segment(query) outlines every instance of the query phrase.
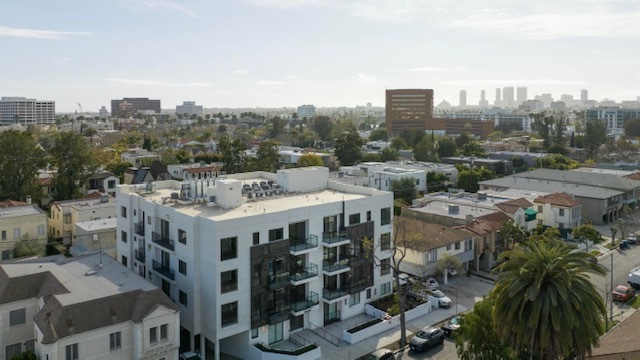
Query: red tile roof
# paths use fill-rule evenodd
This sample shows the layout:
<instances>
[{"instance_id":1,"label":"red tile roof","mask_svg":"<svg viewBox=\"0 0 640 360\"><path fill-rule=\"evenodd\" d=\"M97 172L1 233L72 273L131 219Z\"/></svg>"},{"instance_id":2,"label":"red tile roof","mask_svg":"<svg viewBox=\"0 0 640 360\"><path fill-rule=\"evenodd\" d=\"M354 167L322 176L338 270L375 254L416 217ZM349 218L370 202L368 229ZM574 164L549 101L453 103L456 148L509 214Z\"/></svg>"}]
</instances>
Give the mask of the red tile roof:
<instances>
[{"instance_id":1,"label":"red tile roof","mask_svg":"<svg viewBox=\"0 0 640 360\"><path fill-rule=\"evenodd\" d=\"M496 208L497 207L504 212L512 214L516 212L520 208L526 209L534 205L525 198L518 198L520 199L515 199L496 204Z\"/></svg>"},{"instance_id":2,"label":"red tile roof","mask_svg":"<svg viewBox=\"0 0 640 360\"><path fill-rule=\"evenodd\" d=\"M0 202L0 208L18 206L20 206L29 205L25 202L18 201L12 200L8 200Z\"/></svg>"},{"instance_id":3,"label":"red tile roof","mask_svg":"<svg viewBox=\"0 0 640 360\"><path fill-rule=\"evenodd\" d=\"M52 184L52 178L48 177L50 178L40 178L38 179L40 186L47 186Z\"/></svg>"},{"instance_id":4,"label":"red tile roof","mask_svg":"<svg viewBox=\"0 0 640 360\"><path fill-rule=\"evenodd\" d=\"M458 228L465 228L469 230L478 235L485 235L496 231L502 229L505 222L513 221L507 215L501 212L496 212L489 214L485 215L475 218L471 224L464 225L455 227Z\"/></svg>"},{"instance_id":5,"label":"red tile roof","mask_svg":"<svg viewBox=\"0 0 640 360\"><path fill-rule=\"evenodd\" d=\"M631 174L625 176L625 178L628 178L634 180L640 180L640 172L635 172Z\"/></svg>"},{"instance_id":6,"label":"red tile roof","mask_svg":"<svg viewBox=\"0 0 640 360\"><path fill-rule=\"evenodd\" d=\"M577 206L582 204L582 202L577 200L570 195L565 193L554 193L547 195L538 197L534 201L534 203L543 204L549 204L564 207L570 207Z\"/></svg>"}]
</instances>

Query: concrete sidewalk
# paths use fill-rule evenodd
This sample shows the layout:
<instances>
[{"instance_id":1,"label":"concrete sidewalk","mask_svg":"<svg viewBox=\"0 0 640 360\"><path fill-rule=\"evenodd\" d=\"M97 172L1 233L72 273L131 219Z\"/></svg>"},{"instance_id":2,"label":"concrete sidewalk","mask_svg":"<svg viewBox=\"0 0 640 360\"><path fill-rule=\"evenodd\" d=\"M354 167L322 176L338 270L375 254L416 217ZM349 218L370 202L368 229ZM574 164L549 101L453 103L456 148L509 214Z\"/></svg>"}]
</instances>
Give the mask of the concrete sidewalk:
<instances>
[{"instance_id":1,"label":"concrete sidewalk","mask_svg":"<svg viewBox=\"0 0 640 360\"><path fill-rule=\"evenodd\" d=\"M373 337L366 339L355 344L349 344L343 341L341 342L339 347L331 345L324 345L321 347L322 359L335 360L356 359L378 349L385 347L394 343L400 339L400 327L395 327ZM421 329L426 326L437 324L455 316L456 312L455 305L450 308L437 308L427 314L413 320L407 322L407 342L412 335ZM458 314L468 310L465 306L458 305Z\"/></svg>"}]
</instances>

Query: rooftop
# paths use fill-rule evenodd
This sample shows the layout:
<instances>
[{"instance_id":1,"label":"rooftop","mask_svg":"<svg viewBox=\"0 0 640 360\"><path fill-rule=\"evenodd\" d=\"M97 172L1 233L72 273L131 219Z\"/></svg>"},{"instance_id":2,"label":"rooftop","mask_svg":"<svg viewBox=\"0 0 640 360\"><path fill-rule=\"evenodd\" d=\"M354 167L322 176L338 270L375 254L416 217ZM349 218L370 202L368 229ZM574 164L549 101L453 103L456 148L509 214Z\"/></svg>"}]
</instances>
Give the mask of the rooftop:
<instances>
[{"instance_id":1,"label":"rooftop","mask_svg":"<svg viewBox=\"0 0 640 360\"><path fill-rule=\"evenodd\" d=\"M117 225L117 218L113 218L88 221L75 223L76 227L80 228L86 231L97 231L111 229L115 229Z\"/></svg>"},{"instance_id":2,"label":"rooftop","mask_svg":"<svg viewBox=\"0 0 640 360\"><path fill-rule=\"evenodd\" d=\"M592 186L580 184L574 184L560 181L526 178L514 176L500 178L491 180L480 181L479 185L521 189L529 191L539 191L552 193L555 192L564 192L578 197L600 199L608 199L615 196L623 195L622 191L613 190L596 186Z\"/></svg>"},{"instance_id":3,"label":"rooftop","mask_svg":"<svg viewBox=\"0 0 640 360\"><path fill-rule=\"evenodd\" d=\"M0 209L0 219L13 218L17 217L34 215L45 214L45 212L36 205L26 205L24 206L18 206L4 207Z\"/></svg>"},{"instance_id":4,"label":"rooftop","mask_svg":"<svg viewBox=\"0 0 640 360\"><path fill-rule=\"evenodd\" d=\"M582 204L582 202L577 200L573 197L565 193L554 193L548 195L542 196L534 200L535 203L548 204L565 207L570 207L577 206Z\"/></svg>"},{"instance_id":5,"label":"rooftop","mask_svg":"<svg viewBox=\"0 0 640 360\"><path fill-rule=\"evenodd\" d=\"M472 215L473 217L477 217L494 213L500 211L496 209L488 207L471 205L457 204L440 200L436 200L427 203L423 206L415 207L411 207L411 210L417 212L427 213L449 217L457 219L466 219L466 215ZM457 206L457 211L451 211L450 205L453 206Z\"/></svg>"},{"instance_id":6,"label":"rooftop","mask_svg":"<svg viewBox=\"0 0 640 360\"><path fill-rule=\"evenodd\" d=\"M637 311L630 316L615 327L608 333L601 337L599 346L593 349L590 359L612 360L617 359L636 359L640 357L640 332L637 331L640 326L640 312Z\"/></svg>"},{"instance_id":7,"label":"rooftop","mask_svg":"<svg viewBox=\"0 0 640 360\"><path fill-rule=\"evenodd\" d=\"M406 247L416 250L423 251L431 250L471 238L472 234L466 231L452 228L441 225L404 217L399 215L397 222L394 226L398 234L398 243L407 245ZM404 244L404 236L408 236L407 242Z\"/></svg>"},{"instance_id":8,"label":"rooftop","mask_svg":"<svg viewBox=\"0 0 640 360\"><path fill-rule=\"evenodd\" d=\"M572 171L592 173L608 174L613 175L620 176L624 177L628 175L635 174L640 175L640 173L636 170L633 171L629 170L612 169L600 168L581 167L571 170ZM634 180L639 180L638 178Z\"/></svg>"},{"instance_id":9,"label":"rooftop","mask_svg":"<svg viewBox=\"0 0 640 360\"><path fill-rule=\"evenodd\" d=\"M605 173L578 171L568 171L543 168L517 174L512 176L526 178L559 181L577 184L581 184L595 186L608 189L613 189L623 191L629 191L640 187L640 181L627 178L609 173Z\"/></svg>"},{"instance_id":10,"label":"rooftop","mask_svg":"<svg viewBox=\"0 0 640 360\"><path fill-rule=\"evenodd\" d=\"M91 208L107 208L116 206L115 199L111 197L108 197L108 201L103 201L102 198L98 198L95 194L88 198L77 199L62 201L57 201L52 205L56 205L62 208L73 208L77 210L85 210Z\"/></svg>"}]
</instances>

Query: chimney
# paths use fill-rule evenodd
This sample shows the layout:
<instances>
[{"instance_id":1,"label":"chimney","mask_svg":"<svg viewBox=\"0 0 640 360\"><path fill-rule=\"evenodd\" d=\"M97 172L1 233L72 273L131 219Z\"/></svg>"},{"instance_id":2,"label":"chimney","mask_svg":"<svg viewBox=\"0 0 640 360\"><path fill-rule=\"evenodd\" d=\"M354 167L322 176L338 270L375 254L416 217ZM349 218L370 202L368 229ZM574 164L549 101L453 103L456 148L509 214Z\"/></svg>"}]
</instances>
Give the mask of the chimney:
<instances>
[{"instance_id":1,"label":"chimney","mask_svg":"<svg viewBox=\"0 0 640 360\"><path fill-rule=\"evenodd\" d=\"M31 196L27 196L26 199L26 203L29 205L33 204L32 203L32 198Z\"/></svg>"},{"instance_id":2,"label":"chimney","mask_svg":"<svg viewBox=\"0 0 640 360\"><path fill-rule=\"evenodd\" d=\"M69 332L72 333L74 332L74 323L73 319L69 318L67 318L66 322L68 329L69 327Z\"/></svg>"},{"instance_id":3,"label":"chimney","mask_svg":"<svg viewBox=\"0 0 640 360\"><path fill-rule=\"evenodd\" d=\"M470 225L472 224L474 219L473 215L469 214L470 215L466 215L465 219L466 221L466 225Z\"/></svg>"}]
</instances>

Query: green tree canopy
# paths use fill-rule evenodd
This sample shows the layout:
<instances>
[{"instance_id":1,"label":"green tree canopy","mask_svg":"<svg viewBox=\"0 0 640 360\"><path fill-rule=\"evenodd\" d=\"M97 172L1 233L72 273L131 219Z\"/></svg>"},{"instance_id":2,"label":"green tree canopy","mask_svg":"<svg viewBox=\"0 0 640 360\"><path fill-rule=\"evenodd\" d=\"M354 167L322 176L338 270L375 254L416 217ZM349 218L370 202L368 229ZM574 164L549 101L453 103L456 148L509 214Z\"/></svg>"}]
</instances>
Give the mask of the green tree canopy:
<instances>
[{"instance_id":1,"label":"green tree canopy","mask_svg":"<svg viewBox=\"0 0 640 360\"><path fill-rule=\"evenodd\" d=\"M388 141L388 133L386 129L384 128L379 128L372 131L369 137L369 141Z\"/></svg>"},{"instance_id":2,"label":"green tree canopy","mask_svg":"<svg viewBox=\"0 0 640 360\"><path fill-rule=\"evenodd\" d=\"M28 195L36 198L40 190L37 183L38 170L45 167L47 162L44 156L44 152L38 147L31 134L27 132L21 132L13 130L8 130L0 133L0 147L3 151L0 160L0 196L15 200L24 201Z\"/></svg>"},{"instance_id":3,"label":"green tree canopy","mask_svg":"<svg viewBox=\"0 0 640 360\"><path fill-rule=\"evenodd\" d=\"M583 242L590 241L595 244L602 243L603 239L601 235L593 226L589 221L588 223L575 227L571 231L573 238L579 241ZM588 243L585 249L588 250Z\"/></svg>"},{"instance_id":4,"label":"green tree canopy","mask_svg":"<svg viewBox=\"0 0 640 360\"><path fill-rule=\"evenodd\" d=\"M323 160L320 156L313 154L304 154L298 159L297 163L297 167L319 166L324 166Z\"/></svg>"},{"instance_id":5,"label":"green tree canopy","mask_svg":"<svg viewBox=\"0 0 640 360\"><path fill-rule=\"evenodd\" d=\"M391 142L391 147L397 150L401 150L409 148L408 147L408 145L406 141L402 137L398 136L397 136L393 138Z\"/></svg>"},{"instance_id":6,"label":"green tree canopy","mask_svg":"<svg viewBox=\"0 0 640 360\"><path fill-rule=\"evenodd\" d=\"M278 145L276 142L269 140L261 142L258 148L255 161L254 170L274 172L277 164L279 160L278 149Z\"/></svg>"},{"instance_id":7,"label":"green tree canopy","mask_svg":"<svg viewBox=\"0 0 640 360\"><path fill-rule=\"evenodd\" d=\"M384 162L397 160L399 158L399 154L398 150L394 149L393 147L389 146L382 150L381 155L380 161Z\"/></svg>"},{"instance_id":8,"label":"green tree canopy","mask_svg":"<svg viewBox=\"0 0 640 360\"><path fill-rule=\"evenodd\" d=\"M416 161L424 161L439 162L439 160L436 149L435 144L428 136L424 136L417 145L414 146L413 156Z\"/></svg>"},{"instance_id":9,"label":"green tree canopy","mask_svg":"<svg viewBox=\"0 0 640 360\"><path fill-rule=\"evenodd\" d=\"M391 180L391 189L394 194L394 198L402 200L405 204L410 205L417 195L416 186L416 180L412 178L406 177L399 180Z\"/></svg>"},{"instance_id":10,"label":"green tree canopy","mask_svg":"<svg viewBox=\"0 0 640 360\"><path fill-rule=\"evenodd\" d=\"M484 167L475 167L471 168L462 166L458 168L458 178L457 187L463 189L468 192L477 192L479 188L478 183L481 181L494 179L496 176L496 174Z\"/></svg>"},{"instance_id":11,"label":"green tree canopy","mask_svg":"<svg viewBox=\"0 0 640 360\"><path fill-rule=\"evenodd\" d=\"M492 294L495 295L495 307L493 311L493 322L498 336L507 341L511 348L522 354L526 352L539 359L554 359L583 358L597 343L599 338L604 332L603 319L606 315L603 299L590 281L589 274L605 275L606 271L597 262L591 253L573 252L575 248L552 238L547 238L542 241L530 240L512 250L502 253L499 258L504 261L497 269L498 277Z\"/></svg>"},{"instance_id":12,"label":"green tree canopy","mask_svg":"<svg viewBox=\"0 0 640 360\"><path fill-rule=\"evenodd\" d=\"M457 146L455 140L448 136L447 137L443 137L438 140L437 153L440 158L451 157L456 155L457 150Z\"/></svg>"},{"instance_id":13,"label":"green tree canopy","mask_svg":"<svg viewBox=\"0 0 640 360\"><path fill-rule=\"evenodd\" d=\"M221 160L223 163L225 172L231 174L244 172L246 168L246 156L245 151L247 148L245 143L238 139L233 139L226 135L220 139L219 148L222 156Z\"/></svg>"},{"instance_id":14,"label":"green tree canopy","mask_svg":"<svg viewBox=\"0 0 640 360\"><path fill-rule=\"evenodd\" d=\"M329 139L329 136L332 132L333 128L333 124L330 118L325 116L317 116L314 121L314 130L318 135L320 139L325 141Z\"/></svg>"},{"instance_id":15,"label":"green tree canopy","mask_svg":"<svg viewBox=\"0 0 640 360\"><path fill-rule=\"evenodd\" d=\"M606 143L608 139L607 134L607 124L603 121L590 121L586 123L585 132L583 141L584 147L587 151L587 156L590 158L594 158L598 149L600 148L600 146Z\"/></svg>"},{"instance_id":16,"label":"green tree canopy","mask_svg":"<svg viewBox=\"0 0 640 360\"><path fill-rule=\"evenodd\" d=\"M450 185L450 181L447 175L438 173L434 171L430 171L426 173L426 181L427 193L434 192L442 191L446 191Z\"/></svg>"},{"instance_id":17,"label":"green tree canopy","mask_svg":"<svg viewBox=\"0 0 640 360\"><path fill-rule=\"evenodd\" d=\"M90 148L88 144L81 134L77 134L72 132L64 132L59 134L54 145L50 151L50 162L55 170L53 180L54 196L55 200L64 200L75 199L81 196L84 188L88 183L89 178L95 173L99 163L95 155L94 149Z\"/></svg>"},{"instance_id":18,"label":"green tree canopy","mask_svg":"<svg viewBox=\"0 0 640 360\"><path fill-rule=\"evenodd\" d=\"M538 167L562 170L570 170L579 167L580 163L565 156L558 154L554 154L547 156L541 157L536 159L536 163Z\"/></svg>"},{"instance_id":19,"label":"green tree canopy","mask_svg":"<svg viewBox=\"0 0 640 360\"><path fill-rule=\"evenodd\" d=\"M335 155L343 166L350 166L355 164L361 160L362 156L361 148L363 141L359 135L355 132L348 133L344 133L337 139L334 151Z\"/></svg>"},{"instance_id":20,"label":"green tree canopy","mask_svg":"<svg viewBox=\"0 0 640 360\"><path fill-rule=\"evenodd\" d=\"M635 118L631 119L625 119L624 126L625 135L631 137L636 137L640 136L640 118Z\"/></svg>"}]
</instances>

